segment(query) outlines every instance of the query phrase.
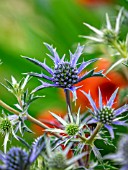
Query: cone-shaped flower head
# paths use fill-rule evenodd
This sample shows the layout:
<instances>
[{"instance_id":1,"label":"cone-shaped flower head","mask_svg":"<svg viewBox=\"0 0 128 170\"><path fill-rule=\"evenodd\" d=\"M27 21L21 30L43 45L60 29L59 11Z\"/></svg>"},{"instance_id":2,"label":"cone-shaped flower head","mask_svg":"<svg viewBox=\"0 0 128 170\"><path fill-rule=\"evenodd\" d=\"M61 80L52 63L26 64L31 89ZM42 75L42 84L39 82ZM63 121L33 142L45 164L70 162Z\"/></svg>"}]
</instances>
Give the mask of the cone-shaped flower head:
<instances>
[{"instance_id":1,"label":"cone-shaped flower head","mask_svg":"<svg viewBox=\"0 0 128 170\"><path fill-rule=\"evenodd\" d=\"M127 126L126 120L121 120L123 121L119 120L122 118L117 116L121 115L124 111L125 113L128 109L128 105L127 104L117 109L115 109L112 107L114 103L118 90L118 87L111 96L109 100L108 100L106 105L105 106L102 102L102 97L100 89L99 90L99 107L98 109L95 103L90 94L90 93L88 94L83 91L82 91L84 95L88 98L89 101L91 106L92 106L92 110L91 113L93 114L93 118L87 123L94 123L101 122L105 127L106 128L108 129L110 133L112 138L114 138L114 134L112 124L118 125L122 125Z\"/></svg>"},{"instance_id":2,"label":"cone-shaped flower head","mask_svg":"<svg viewBox=\"0 0 128 170\"><path fill-rule=\"evenodd\" d=\"M33 90L33 92L34 92L47 87L57 87L65 89L69 89L75 96L75 92L78 87L72 86L83 80L90 77L97 76L103 76L102 71L96 72L93 71L96 69L90 70L91 71L85 73L84 75L80 76L80 73L90 64L98 60L99 59L92 59L88 61L83 61L79 67L77 69L77 62L83 52L84 46L80 46L78 43L78 46L74 54L73 55L70 51L70 61L65 61L65 54L61 59L55 49L51 45L44 43L46 47L47 47L51 54L52 55L47 54L53 61L54 62L54 66L53 69L46 65L45 60L43 63L39 61L38 60L23 56L23 57L37 65L41 67L49 73L49 76L46 75L42 73L41 74L37 73L29 73L29 75L45 79L46 80L50 81L50 83L47 83L40 80L42 84Z\"/></svg>"},{"instance_id":3,"label":"cone-shaped flower head","mask_svg":"<svg viewBox=\"0 0 128 170\"><path fill-rule=\"evenodd\" d=\"M26 162L27 164L28 155L25 151L19 148L13 147L15 148L11 148L7 153L5 159L5 163L8 169L9 170L21 170L25 169L26 170L25 168Z\"/></svg>"}]
</instances>

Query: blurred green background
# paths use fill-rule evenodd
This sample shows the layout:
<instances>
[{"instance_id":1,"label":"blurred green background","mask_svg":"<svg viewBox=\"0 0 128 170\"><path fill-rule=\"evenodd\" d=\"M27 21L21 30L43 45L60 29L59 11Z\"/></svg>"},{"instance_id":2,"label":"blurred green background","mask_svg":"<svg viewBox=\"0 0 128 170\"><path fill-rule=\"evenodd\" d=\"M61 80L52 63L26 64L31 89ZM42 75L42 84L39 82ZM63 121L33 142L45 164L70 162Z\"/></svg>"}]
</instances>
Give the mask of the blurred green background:
<instances>
[{"instance_id":1,"label":"blurred green background","mask_svg":"<svg viewBox=\"0 0 128 170\"><path fill-rule=\"evenodd\" d=\"M43 61L45 57L47 65L54 66L50 59L46 56L47 50L43 44L45 42L52 44L57 48L58 52L61 56L65 53L69 59L69 50L74 51L78 43L85 44L85 39L80 38L79 35L89 35L91 31L83 25L83 22L86 22L97 27L97 28L101 28L105 23L105 13L108 12L111 16L116 16L121 5L128 9L128 0L106 0L100 1L86 0L26 0L5 0L0 2L0 58L3 64L0 67L0 82L5 83L5 79L11 80L11 74L19 81L23 77L22 73L31 72L29 71L37 72L41 72L41 68L40 68L20 57L23 55ZM39 92L40 95L45 95L46 97L39 100L33 103L29 110L31 115L36 116L44 110L49 110L56 107L60 109L66 110L65 103L63 99L61 99L58 89L52 89L48 88ZM0 98L4 101L12 106L16 103L16 99L2 86L0 86ZM40 84L37 79L33 78L28 85L31 90ZM97 51L96 53L88 54L84 54L87 59L95 56L99 57L99 52ZM127 30L128 18L127 18L122 28L124 31L122 34L122 38Z\"/></svg>"}]
</instances>

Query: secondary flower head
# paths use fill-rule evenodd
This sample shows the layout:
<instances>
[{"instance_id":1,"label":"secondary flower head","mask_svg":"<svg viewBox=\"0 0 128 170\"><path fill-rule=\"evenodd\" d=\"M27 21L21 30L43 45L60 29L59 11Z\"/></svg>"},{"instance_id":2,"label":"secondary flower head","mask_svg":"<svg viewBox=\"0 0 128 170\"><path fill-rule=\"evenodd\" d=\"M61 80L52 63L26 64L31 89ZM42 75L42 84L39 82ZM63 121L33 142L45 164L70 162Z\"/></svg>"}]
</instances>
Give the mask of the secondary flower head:
<instances>
[{"instance_id":1,"label":"secondary flower head","mask_svg":"<svg viewBox=\"0 0 128 170\"><path fill-rule=\"evenodd\" d=\"M66 121L57 115L51 112L50 112L54 118L55 117L62 125L62 129L56 128L54 128L46 129L46 131L58 133L62 133L67 135L71 137L69 138L72 138L78 134L84 125L85 124L80 124L80 109L79 109L77 114L76 121L74 121L74 117L72 115L70 111L70 109L68 109L68 113L69 121Z\"/></svg>"},{"instance_id":2,"label":"secondary flower head","mask_svg":"<svg viewBox=\"0 0 128 170\"><path fill-rule=\"evenodd\" d=\"M5 163L4 164L3 166L0 166L0 168L4 169L13 170L28 170L25 168L25 164L26 165L28 160L28 156L27 152L26 152L20 148L16 147L14 147L10 149L7 153L8 154L3 154L3 155L1 154L0 156L4 158L1 160Z\"/></svg>"},{"instance_id":3,"label":"secondary flower head","mask_svg":"<svg viewBox=\"0 0 128 170\"><path fill-rule=\"evenodd\" d=\"M120 170L127 170L128 168L128 135L124 135L120 140L118 145L117 152L114 154L109 154L105 156L104 155L104 159L110 159L117 163L118 164L122 166Z\"/></svg>"},{"instance_id":4,"label":"secondary flower head","mask_svg":"<svg viewBox=\"0 0 128 170\"><path fill-rule=\"evenodd\" d=\"M84 38L92 40L97 42L101 42L110 43L110 44L116 40L118 39L119 29L120 29L121 17L123 8L122 7L116 19L116 22L115 27L113 30L108 14L106 14L106 28L102 29L104 30L99 30L96 28L86 23L83 24L85 25L90 29L95 32L98 36L97 37L89 36L81 36Z\"/></svg>"},{"instance_id":5,"label":"secondary flower head","mask_svg":"<svg viewBox=\"0 0 128 170\"><path fill-rule=\"evenodd\" d=\"M70 170L76 168L77 165L76 162L88 153L85 152L80 154L76 156L72 157L69 160L67 156L69 151L70 151L72 145L71 143L66 146L64 150L63 151L61 147L59 147L54 150L53 150L50 145L50 141L48 138L46 142L46 148L47 154L46 156L46 152L44 158L46 158L46 161L48 165L48 168L51 170Z\"/></svg>"},{"instance_id":6,"label":"secondary flower head","mask_svg":"<svg viewBox=\"0 0 128 170\"><path fill-rule=\"evenodd\" d=\"M80 57L82 54L84 47L85 46L80 46L78 43L78 46L74 54L73 55L70 51L70 61L65 61L65 54L61 59L55 49L51 45L44 43L46 47L47 47L51 54L52 55L47 54L53 61L54 62L54 66L53 69L46 65L45 60L43 63L39 61L38 60L23 56L23 57L37 65L41 67L49 73L49 76L46 75L42 73L41 74L37 73L29 73L29 75L37 77L42 78L49 81L51 83L47 83L40 80L40 81L42 84L34 89L33 92L34 92L47 87L57 87L65 89L69 89L74 95L75 98L75 92L78 87L72 86L83 80L90 77L97 76L103 76L102 71L96 72L93 71L96 69L93 69L85 73L84 75L80 76L80 73L89 65L94 62L98 60L96 57L96 59L92 59L88 61L83 61L79 67L77 69L77 62Z\"/></svg>"},{"instance_id":7,"label":"secondary flower head","mask_svg":"<svg viewBox=\"0 0 128 170\"><path fill-rule=\"evenodd\" d=\"M20 149L22 148L17 147L13 147L5 154L1 152L0 153L0 159L3 163L3 165L0 165L0 169L5 170L29 170L31 165L37 158L40 154L45 145L44 140L42 135L41 137L37 138L33 144L28 154L25 150Z\"/></svg>"},{"instance_id":8,"label":"secondary flower head","mask_svg":"<svg viewBox=\"0 0 128 170\"><path fill-rule=\"evenodd\" d=\"M18 141L18 139L15 133L14 128L16 121L17 123L18 117L17 115L11 115L9 116L5 115L4 111L2 114L2 117L0 117L0 134L4 136L4 144L3 142L4 147L4 151L6 154L7 143L9 139L9 135L12 134L14 138L15 137Z\"/></svg>"},{"instance_id":9,"label":"secondary flower head","mask_svg":"<svg viewBox=\"0 0 128 170\"><path fill-rule=\"evenodd\" d=\"M16 139L19 140L16 134L18 131L19 129L19 131L22 135L22 137L25 131L26 131L30 133L33 132L26 126L24 121L26 120L26 114L25 116L22 114L18 115L20 116L16 115L7 115L3 112L2 111L2 116L0 118L0 135L3 136L4 136L4 141L3 145L4 147L4 151L6 154L7 144L9 140L9 137L12 136Z\"/></svg>"},{"instance_id":10,"label":"secondary flower head","mask_svg":"<svg viewBox=\"0 0 128 170\"><path fill-rule=\"evenodd\" d=\"M102 97L100 89L99 90L99 109L96 105L96 104L92 98L89 92L89 94L88 94L83 91L82 91L83 93L88 99L90 103L90 104L92 107L91 113L93 114L93 118L87 123L94 123L101 122L104 127L107 128L110 133L112 138L114 138L114 134L112 125L114 124L117 125L122 125L126 126L127 124L126 125L126 120L121 120L123 121L119 120L122 118L117 116L121 115L124 112L128 110L128 106L127 104L117 109L115 109L112 107L114 103L118 90L118 87L111 96L109 100L108 100L106 105L105 106L102 102Z\"/></svg>"}]
</instances>

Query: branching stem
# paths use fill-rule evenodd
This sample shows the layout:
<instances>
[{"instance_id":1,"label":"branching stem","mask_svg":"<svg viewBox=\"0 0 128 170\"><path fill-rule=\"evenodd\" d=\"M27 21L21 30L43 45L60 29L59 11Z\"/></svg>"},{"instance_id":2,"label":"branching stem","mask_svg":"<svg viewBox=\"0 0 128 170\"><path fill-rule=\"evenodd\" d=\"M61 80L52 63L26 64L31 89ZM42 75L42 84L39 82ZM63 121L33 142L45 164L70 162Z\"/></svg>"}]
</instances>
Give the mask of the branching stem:
<instances>
[{"instance_id":1,"label":"branching stem","mask_svg":"<svg viewBox=\"0 0 128 170\"><path fill-rule=\"evenodd\" d=\"M100 122L98 122L96 127L93 132L89 138L89 140L88 138L86 142L91 145L93 143L94 139L101 128L102 127L102 123Z\"/></svg>"},{"instance_id":2,"label":"branching stem","mask_svg":"<svg viewBox=\"0 0 128 170\"><path fill-rule=\"evenodd\" d=\"M80 135L80 134L76 135L84 142L86 142L86 138Z\"/></svg>"},{"instance_id":3,"label":"branching stem","mask_svg":"<svg viewBox=\"0 0 128 170\"><path fill-rule=\"evenodd\" d=\"M43 123L33 117L28 114L27 115L27 120L31 121L32 123L36 124L41 127L45 129L46 129L50 128ZM10 112L14 114L18 115L22 114L20 112L14 109L5 103L1 100L0 101L0 106L1 106ZM52 133L53 135L59 138L61 137L61 136L55 133Z\"/></svg>"},{"instance_id":4,"label":"branching stem","mask_svg":"<svg viewBox=\"0 0 128 170\"><path fill-rule=\"evenodd\" d=\"M120 44L116 41L115 41L111 44L113 45L116 50L117 48L117 51L121 54L123 58L127 58L127 56L125 52L121 49Z\"/></svg>"}]
</instances>

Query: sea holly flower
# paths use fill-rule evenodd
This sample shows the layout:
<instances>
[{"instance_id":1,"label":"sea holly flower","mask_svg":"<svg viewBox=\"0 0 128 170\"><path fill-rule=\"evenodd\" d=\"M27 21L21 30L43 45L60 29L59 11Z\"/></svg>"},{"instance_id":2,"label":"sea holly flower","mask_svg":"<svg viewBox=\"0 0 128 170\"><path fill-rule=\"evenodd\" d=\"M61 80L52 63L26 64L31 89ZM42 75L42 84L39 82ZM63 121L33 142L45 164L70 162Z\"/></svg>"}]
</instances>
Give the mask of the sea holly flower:
<instances>
[{"instance_id":1,"label":"sea holly flower","mask_svg":"<svg viewBox=\"0 0 128 170\"><path fill-rule=\"evenodd\" d=\"M54 66L53 69L46 65L45 60L43 63L35 59L23 56L23 57L37 65L41 67L49 73L49 76L46 75L42 73L28 73L29 75L37 77L42 78L49 81L51 83L47 83L41 80L40 81L42 84L34 89L33 92L34 92L47 87L57 87L70 90L74 95L74 99L76 96L76 89L80 88L74 85L83 80L90 77L99 76L103 76L102 71L96 72L93 71L96 69L93 69L80 76L80 73L89 65L94 62L98 60L96 57L96 59L92 59L87 61L83 61L79 67L77 69L77 62L80 57L82 54L84 47L85 46L80 46L78 43L78 46L74 54L73 55L70 51L70 61L65 61L65 54L61 59L55 49L50 45L46 43L44 43L46 47L47 47L51 54L52 55L47 54L53 61L54 62Z\"/></svg>"},{"instance_id":2,"label":"sea holly flower","mask_svg":"<svg viewBox=\"0 0 128 170\"><path fill-rule=\"evenodd\" d=\"M106 14L106 28L102 29L103 30L98 30L98 29L86 23L83 24L85 25L90 29L95 32L98 36L92 37L94 36L81 36L84 38L97 42L102 43L106 43L106 44L111 46L117 51L113 53L114 57L116 55L121 55L122 57L121 59L116 62L109 68L105 74L105 76L109 72L115 67L121 63L125 63L127 58L128 58L128 36L126 37L126 41L118 41L118 38L121 22L123 8L121 8L117 17L116 20L115 28L112 28L112 27L108 14Z\"/></svg>"},{"instance_id":3,"label":"sea holly flower","mask_svg":"<svg viewBox=\"0 0 128 170\"><path fill-rule=\"evenodd\" d=\"M18 139L15 133L14 129L15 121L17 118L17 116L13 115L7 116L3 111L2 116L4 117L0 117L0 132L2 136L3 134L4 138L4 144L3 142L4 147L4 151L6 154L7 145L8 140L9 142L9 138L10 134L14 136L13 137L17 139L18 141Z\"/></svg>"},{"instance_id":4,"label":"sea holly flower","mask_svg":"<svg viewBox=\"0 0 128 170\"><path fill-rule=\"evenodd\" d=\"M28 170L24 168L26 167L25 166L27 162L28 156L27 152L26 152L20 148L16 147L11 148L6 154L0 154L0 159L4 164L5 165L1 165L0 168L2 170L7 170L5 169L12 170ZM1 158L2 156L2 160Z\"/></svg>"},{"instance_id":5,"label":"sea holly flower","mask_svg":"<svg viewBox=\"0 0 128 170\"><path fill-rule=\"evenodd\" d=\"M121 165L121 166L120 170L127 170L128 168L128 135L124 135L120 140L117 148L117 152L114 154L109 154L105 156L104 155L104 159L108 159L113 160L117 164Z\"/></svg>"},{"instance_id":6,"label":"sea holly flower","mask_svg":"<svg viewBox=\"0 0 128 170\"><path fill-rule=\"evenodd\" d=\"M92 110L90 110L93 116L93 118L87 123L95 123L99 122L103 124L102 125L106 128L107 128L110 133L111 137L114 138L114 134L112 125L114 124L115 125L120 125L127 126L126 120L119 120L123 117L118 117L118 116L127 111L128 111L128 105L126 104L121 107L117 109L115 109L112 107L114 103L118 90L118 87L111 96L109 100L108 100L106 105L105 106L102 102L102 97L100 89L99 90L99 107L96 106L96 104L91 96L90 91L88 94L83 91L81 91L88 99L89 100L91 107L92 105Z\"/></svg>"},{"instance_id":7,"label":"sea holly flower","mask_svg":"<svg viewBox=\"0 0 128 170\"><path fill-rule=\"evenodd\" d=\"M4 164L0 166L0 169L3 170L30 170L30 167L31 165L37 158L41 153L42 151L45 147L44 137L42 136L38 138L37 138L34 143L33 142L31 149L30 147L29 153L22 149L18 147L13 147L5 154L1 152L0 153L0 159L3 163Z\"/></svg>"},{"instance_id":8,"label":"sea holly flower","mask_svg":"<svg viewBox=\"0 0 128 170\"><path fill-rule=\"evenodd\" d=\"M48 138L46 141L46 148L47 154L44 154L44 157L47 163L49 170L73 170L78 169L75 167L78 167L79 169L77 162L77 161L83 157L88 153L85 152L81 153L78 155L74 156L69 159L68 158L67 156L69 151L70 150L72 145L71 143L68 145L67 146L63 151L61 148L62 147L59 147L54 150L53 150L50 145L50 141Z\"/></svg>"},{"instance_id":9,"label":"sea holly flower","mask_svg":"<svg viewBox=\"0 0 128 170\"><path fill-rule=\"evenodd\" d=\"M69 122L67 119L67 121L63 119L59 116L54 113L50 112L54 118L56 118L62 125L62 129L58 128L50 128L45 130L45 131L59 133L65 134L69 136L69 140L73 138L74 137L79 134L80 130L83 128L84 124L81 124L80 121L80 110L79 108L77 115L76 120L75 122L74 118L71 113L70 109L68 107L68 112Z\"/></svg>"},{"instance_id":10,"label":"sea holly flower","mask_svg":"<svg viewBox=\"0 0 128 170\"><path fill-rule=\"evenodd\" d=\"M99 42L99 43L103 42L106 43L111 44L118 39L119 29L120 31L121 18L123 9L122 7L116 19L115 29L114 27L113 29L108 15L107 13L106 16L106 28L102 29L103 30L98 30L98 29L86 23L83 24L85 25L90 29L95 32L98 36L97 37L89 36L81 36L84 38L95 41L95 42Z\"/></svg>"},{"instance_id":11,"label":"sea holly flower","mask_svg":"<svg viewBox=\"0 0 128 170\"><path fill-rule=\"evenodd\" d=\"M19 131L22 135L22 137L25 131L26 131L30 133L32 133L32 131L25 125L24 121L26 118L26 117L22 115L22 114L18 116L19 115L9 115L7 116L3 111L2 113L2 117L0 117L0 132L3 137L4 135L4 151L6 154L7 146L7 142L9 141L9 137L12 135L15 139L19 140L16 134L18 131L19 129Z\"/></svg>"}]
</instances>

